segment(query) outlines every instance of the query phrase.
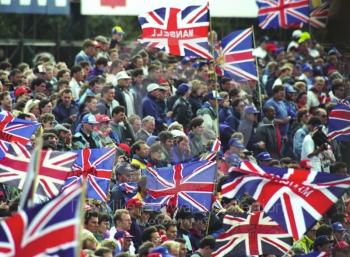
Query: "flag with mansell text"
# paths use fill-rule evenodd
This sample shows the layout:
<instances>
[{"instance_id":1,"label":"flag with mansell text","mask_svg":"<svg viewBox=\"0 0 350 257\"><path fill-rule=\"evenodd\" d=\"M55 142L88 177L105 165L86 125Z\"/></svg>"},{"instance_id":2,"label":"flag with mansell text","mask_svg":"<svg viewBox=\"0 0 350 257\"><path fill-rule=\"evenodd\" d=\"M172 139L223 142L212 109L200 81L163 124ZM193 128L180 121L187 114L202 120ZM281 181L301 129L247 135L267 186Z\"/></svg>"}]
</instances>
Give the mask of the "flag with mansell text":
<instances>
[{"instance_id":1,"label":"flag with mansell text","mask_svg":"<svg viewBox=\"0 0 350 257\"><path fill-rule=\"evenodd\" d=\"M203 5L189 6L183 9L171 7L161 7L138 17L142 30L142 37L140 42L150 47L154 47L162 50L172 55L179 56L196 56L208 59L212 58L209 48L208 36L209 24L209 9L207 4Z\"/></svg>"}]
</instances>

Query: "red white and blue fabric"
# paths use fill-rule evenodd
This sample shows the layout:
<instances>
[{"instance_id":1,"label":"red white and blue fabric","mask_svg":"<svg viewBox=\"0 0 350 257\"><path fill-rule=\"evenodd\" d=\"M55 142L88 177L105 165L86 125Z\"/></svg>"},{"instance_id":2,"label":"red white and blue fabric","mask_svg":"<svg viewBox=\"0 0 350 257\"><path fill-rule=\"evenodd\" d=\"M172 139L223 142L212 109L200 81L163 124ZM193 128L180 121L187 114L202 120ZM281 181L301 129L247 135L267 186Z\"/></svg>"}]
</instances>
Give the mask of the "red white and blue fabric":
<instances>
[{"instance_id":1,"label":"red white and blue fabric","mask_svg":"<svg viewBox=\"0 0 350 257\"><path fill-rule=\"evenodd\" d=\"M43 196L51 198L55 196L59 193L69 174L72 170L72 166L77 156L74 152L66 152L52 151L41 151L38 172L39 172L38 187L36 193ZM31 156L30 152L24 145L16 143L11 143L8 148L8 151L5 156L0 162L0 183L4 183L22 189L26 179Z\"/></svg>"},{"instance_id":2,"label":"red white and blue fabric","mask_svg":"<svg viewBox=\"0 0 350 257\"><path fill-rule=\"evenodd\" d=\"M334 107L330 113L329 117L328 126L329 127L328 132L328 138L329 140L333 140L335 139L339 141L350 141L350 103L347 101L343 101L338 104Z\"/></svg>"},{"instance_id":3,"label":"red white and blue fabric","mask_svg":"<svg viewBox=\"0 0 350 257\"><path fill-rule=\"evenodd\" d=\"M170 7L163 7L149 12L144 15L139 16L138 20L142 28L142 38L140 42L150 47L156 47L170 54L178 56L195 56L207 59L211 59L212 57L209 50L208 35L209 21L209 10L208 5L199 5L195 6L189 6L181 10L181 9Z\"/></svg>"},{"instance_id":4,"label":"red white and blue fabric","mask_svg":"<svg viewBox=\"0 0 350 257\"><path fill-rule=\"evenodd\" d=\"M242 162L240 167L234 168L231 172L226 184L223 185L221 192L223 197L240 199L246 192L250 195L263 206L265 212L297 240L325 214L331 206L333 206L342 195L350 186L350 177L341 177L322 172L297 169L266 167L260 167L256 164L249 162Z\"/></svg>"},{"instance_id":5,"label":"red white and blue fabric","mask_svg":"<svg viewBox=\"0 0 350 257\"><path fill-rule=\"evenodd\" d=\"M332 256L331 253L327 252L321 252L315 251L313 252L312 252L308 254L304 255L300 255L299 257L328 257Z\"/></svg>"},{"instance_id":6,"label":"red white and blue fabric","mask_svg":"<svg viewBox=\"0 0 350 257\"><path fill-rule=\"evenodd\" d=\"M32 135L33 135L40 125L41 124L30 121L15 118L11 113L7 112L1 112L0 115L0 159L2 159L5 155L8 150L9 144L13 142L19 143L25 145L28 143Z\"/></svg>"},{"instance_id":7,"label":"red white and blue fabric","mask_svg":"<svg viewBox=\"0 0 350 257\"><path fill-rule=\"evenodd\" d=\"M258 14L259 25L261 29L280 28L300 27L304 24L309 23L309 0L256 0L259 9Z\"/></svg>"},{"instance_id":8,"label":"red white and blue fabric","mask_svg":"<svg viewBox=\"0 0 350 257\"><path fill-rule=\"evenodd\" d=\"M316 28L325 28L327 23L329 12L330 5L328 1L326 1L319 6L314 9L310 12L310 25Z\"/></svg>"},{"instance_id":9,"label":"red white and blue fabric","mask_svg":"<svg viewBox=\"0 0 350 257\"><path fill-rule=\"evenodd\" d=\"M80 200L82 190L80 186L66 191L50 201L43 204L37 205L33 208L21 210L12 216L1 221L0 224L0 256L5 257L24 256L28 257L41 256L54 256L67 257L76 256L76 252L79 245L80 211Z\"/></svg>"},{"instance_id":10,"label":"red white and blue fabric","mask_svg":"<svg viewBox=\"0 0 350 257\"><path fill-rule=\"evenodd\" d=\"M254 212L246 218L238 217L227 215L224 217L223 222L225 231L219 235L219 236L216 240L216 246L214 251L211 256L216 257L241 257L262 255L266 253L277 256L283 256L291 248L293 241L292 237L280 226L267 215L263 212Z\"/></svg>"},{"instance_id":11,"label":"red white and blue fabric","mask_svg":"<svg viewBox=\"0 0 350 257\"><path fill-rule=\"evenodd\" d=\"M127 202L130 199L134 197L137 193L137 183L133 182L128 182L130 183L121 183L117 185L117 190L121 192L125 201Z\"/></svg>"},{"instance_id":12,"label":"red white and blue fabric","mask_svg":"<svg viewBox=\"0 0 350 257\"><path fill-rule=\"evenodd\" d=\"M87 181L87 198L95 199L106 202L109 188L110 179L112 175L112 171L115 158L115 149L110 148L106 148L92 149L87 148L82 150L77 151L78 156L72 168L73 171L67 179L65 185L63 186L63 190L77 183L82 183L83 179Z\"/></svg>"},{"instance_id":13,"label":"red white and blue fabric","mask_svg":"<svg viewBox=\"0 0 350 257\"><path fill-rule=\"evenodd\" d=\"M253 54L253 32L251 28L243 30L235 31L230 34L223 39L220 46L216 51L216 57L218 65L216 70L219 75L231 78L236 81L258 81L255 60Z\"/></svg>"},{"instance_id":14,"label":"red white and blue fabric","mask_svg":"<svg viewBox=\"0 0 350 257\"><path fill-rule=\"evenodd\" d=\"M171 167L155 169L151 168L147 168L147 185L149 197L144 200L152 205L166 206L165 205L181 208L182 207L191 208L193 211L204 212L210 211L212 203L212 198L214 187L214 178L216 171L216 162L198 161L198 162L178 164Z\"/></svg>"}]
</instances>

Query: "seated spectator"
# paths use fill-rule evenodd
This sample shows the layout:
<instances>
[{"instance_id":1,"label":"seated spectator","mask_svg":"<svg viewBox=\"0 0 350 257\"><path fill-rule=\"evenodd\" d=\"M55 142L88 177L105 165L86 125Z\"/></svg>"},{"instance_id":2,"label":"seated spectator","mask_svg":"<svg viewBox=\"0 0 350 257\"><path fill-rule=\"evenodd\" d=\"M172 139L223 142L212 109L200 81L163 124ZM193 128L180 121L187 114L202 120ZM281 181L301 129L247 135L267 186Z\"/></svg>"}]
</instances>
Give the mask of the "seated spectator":
<instances>
[{"instance_id":1,"label":"seated spectator","mask_svg":"<svg viewBox=\"0 0 350 257\"><path fill-rule=\"evenodd\" d=\"M201 117L197 117L191 120L190 127L191 131L190 131L188 136L190 140L191 153L193 157L197 157L206 152L206 148L203 142L202 138L204 129L203 125L204 121Z\"/></svg>"},{"instance_id":2,"label":"seated spectator","mask_svg":"<svg viewBox=\"0 0 350 257\"><path fill-rule=\"evenodd\" d=\"M193 257L208 257L212 256L212 254L215 248L215 238L211 236L205 236L199 243L199 248L195 253L190 256Z\"/></svg>"},{"instance_id":3,"label":"seated spectator","mask_svg":"<svg viewBox=\"0 0 350 257\"><path fill-rule=\"evenodd\" d=\"M92 114L88 114L83 117L81 126L79 130L74 134L73 139L73 148L75 149L94 148L98 148L102 147L102 144L101 139L98 135L94 130L94 125L95 127L98 123L95 118Z\"/></svg>"},{"instance_id":4,"label":"seated spectator","mask_svg":"<svg viewBox=\"0 0 350 257\"><path fill-rule=\"evenodd\" d=\"M147 159L149 155L149 147L146 143L145 141L137 141L132 145L131 149L132 153L132 159L131 164L138 165L142 170L146 169L147 165Z\"/></svg>"},{"instance_id":5,"label":"seated spectator","mask_svg":"<svg viewBox=\"0 0 350 257\"><path fill-rule=\"evenodd\" d=\"M152 116L147 116L142 119L142 126L140 130L136 133L136 140L140 140L147 141L148 137L152 136L153 132L154 134L155 126L155 118Z\"/></svg>"}]
</instances>

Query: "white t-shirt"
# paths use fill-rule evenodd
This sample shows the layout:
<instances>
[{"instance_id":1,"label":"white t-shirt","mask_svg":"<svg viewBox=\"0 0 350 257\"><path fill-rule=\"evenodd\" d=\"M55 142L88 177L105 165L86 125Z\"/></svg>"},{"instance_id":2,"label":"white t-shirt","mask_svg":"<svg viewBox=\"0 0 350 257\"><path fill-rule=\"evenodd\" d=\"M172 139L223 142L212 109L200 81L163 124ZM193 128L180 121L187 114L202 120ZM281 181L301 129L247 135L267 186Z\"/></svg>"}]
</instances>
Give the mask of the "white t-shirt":
<instances>
[{"instance_id":1,"label":"white t-shirt","mask_svg":"<svg viewBox=\"0 0 350 257\"><path fill-rule=\"evenodd\" d=\"M310 158L307 156L315 150L315 145L311 135L309 134L305 136L305 137L302 144L301 156L301 160L309 160L310 162L310 164L313 170L318 171L322 171L321 160L320 156L319 155L313 156Z\"/></svg>"}]
</instances>

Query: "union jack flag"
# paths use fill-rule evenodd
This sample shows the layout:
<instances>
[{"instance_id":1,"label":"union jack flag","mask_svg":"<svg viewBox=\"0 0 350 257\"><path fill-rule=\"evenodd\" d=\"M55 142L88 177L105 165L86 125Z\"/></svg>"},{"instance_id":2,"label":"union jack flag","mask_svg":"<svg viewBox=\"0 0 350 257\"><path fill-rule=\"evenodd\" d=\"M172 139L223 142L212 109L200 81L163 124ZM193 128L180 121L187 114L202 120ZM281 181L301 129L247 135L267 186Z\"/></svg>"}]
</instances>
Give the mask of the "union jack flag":
<instances>
[{"instance_id":1,"label":"union jack flag","mask_svg":"<svg viewBox=\"0 0 350 257\"><path fill-rule=\"evenodd\" d=\"M121 183L117 185L117 191L118 189L121 193L122 192L123 197L126 202L130 199L134 197L137 193L137 183L133 182L128 182L130 183Z\"/></svg>"},{"instance_id":2,"label":"union jack flag","mask_svg":"<svg viewBox=\"0 0 350 257\"><path fill-rule=\"evenodd\" d=\"M328 1L326 1L319 6L312 10L310 14L310 25L316 28L325 28L328 18L330 5Z\"/></svg>"},{"instance_id":3,"label":"union jack flag","mask_svg":"<svg viewBox=\"0 0 350 257\"><path fill-rule=\"evenodd\" d=\"M112 175L112 171L115 158L115 149L109 148L105 148L93 149L85 148L85 149L77 151L78 155L75 163L72 168L73 170L63 187L63 190L77 183L82 183L83 180L86 180L87 184L87 198L99 200L106 202L110 179Z\"/></svg>"},{"instance_id":4,"label":"union jack flag","mask_svg":"<svg viewBox=\"0 0 350 257\"><path fill-rule=\"evenodd\" d=\"M0 222L0 255L4 257L23 256L29 257L40 256L56 256L65 257L76 256L76 250L79 244L80 212L80 196L82 191L81 187L75 187L70 190L68 190L48 202L36 206L32 208L26 208L18 212L12 216Z\"/></svg>"},{"instance_id":5,"label":"union jack flag","mask_svg":"<svg viewBox=\"0 0 350 257\"><path fill-rule=\"evenodd\" d=\"M256 69L255 60L253 56L253 32L251 28L247 29L233 32L227 36L222 40L221 45L216 52L218 56L217 59L218 67L217 72L218 70L219 75L229 77L237 81L250 81L252 80L257 81L257 73Z\"/></svg>"},{"instance_id":6,"label":"union jack flag","mask_svg":"<svg viewBox=\"0 0 350 257\"><path fill-rule=\"evenodd\" d=\"M292 237L274 221L263 212L255 212L247 216L247 218L235 217L228 215L224 217L223 222L225 230L216 240L216 249L212 254L213 257L219 257L227 256L238 257L255 256L265 254L273 254L277 256L282 256L290 249L293 242Z\"/></svg>"},{"instance_id":7,"label":"union jack flag","mask_svg":"<svg viewBox=\"0 0 350 257\"><path fill-rule=\"evenodd\" d=\"M305 23L309 23L309 0L256 0L259 10L258 15L259 25L261 29L280 28L288 28L293 27L300 26Z\"/></svg>"},{"instance_id":8,"label":"union jack flag","mask_svg":"<svg viewBox=\"0 0 350 257\"><path fill-rule=\"evenodd\" d=\"M342 195L350 186L350 177L341 177L325 173L313 171L297 169L262 167L249 162L242 162L240 167L234 168L228 181L222 188L221 192L223 197L232 198L240 198L245 192L249 194L264 207L264 211L298 241L304 233L317 222Z\"/></svg>"},{"instance_id":9,"label":"union jack flag","mask_svg":"<svg viewBox=\"0 0 350 257\"><path fill-rule=\"evenodd\" d=\"M343 101L334 107L330 113L329 117L328 126L329 126L328 139L331 140L336 139L340 141L350 141L350 103L346 101Z\"/></svg>"},{"instance_id":10,"label":"union jack flag","mask_svg":"<svg viewBox=\"0 0 350 257\"><path fill-rule=\"evenodd\" d=\"M15 118L11 113L7 112L1 112L0 115L0 159L2 159L5 155L8 150L9 144L12 142L20 143L21 144L26 145L35 131L36 131L41 124L25 120Z\"/></svg>"},{"instance_id":11,"label":"union jack flag","mask_svg":"<svg viewBox=\"0 0 350 257\"><path fill-rule=\"evenodd\" d=\"M154 10L138 17L142 30L142 38L140 42L149 46L158 48L163 50L170 54L178 56L199 56L210 60L212 57L209 51L208 35L209 19L209 10L208 5L204 5L200 6L189 6L182 10L177 8L169 7L165 7Z\"/></svg>"},{"instance_id":12,"label":"union jack flag","mask_svg":"<svg viewBox=\"0 0 350 257\"><path fill-rule=\"evenodd\" d=\"M211 209L214 186L214 178L216 171L216 162L199 161L198 162L179 164L173 166L169 168L161 168L157 169L147 168L147 184L148 192L150 197L144 201L152 204L162 206L167 205L180 208L183 207L188 207L193 208L197 211L202 212L206 212Z\"/></svg>"},{"instance_id":13,"label":"union jack flag","mask_svg":"<svg viewBox=\"0 0 350 257\"><path fill-rule=\"evenodd\" d=\"M72 165L76 158L76 154L71 152L64 152L52 151L41 151L38 171L39 169L38 187L36 192L37 194L51 198L58 194L67 177L72 169ZM5 157L0 162L0 183L5 183L22 189L26 179L28 168L30 162L31 154L24 145L16 143L11 143Z\"/></svg>"}]
</instances>

